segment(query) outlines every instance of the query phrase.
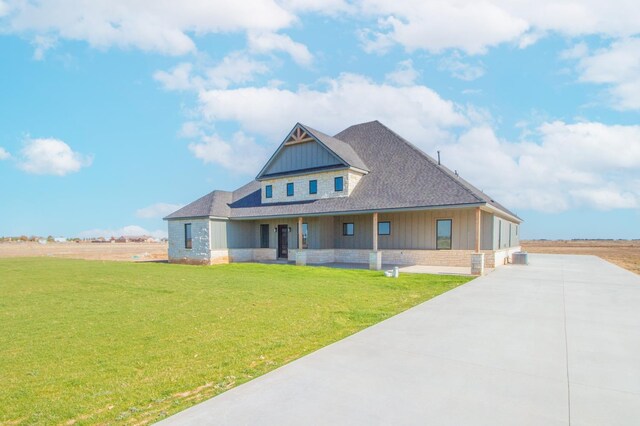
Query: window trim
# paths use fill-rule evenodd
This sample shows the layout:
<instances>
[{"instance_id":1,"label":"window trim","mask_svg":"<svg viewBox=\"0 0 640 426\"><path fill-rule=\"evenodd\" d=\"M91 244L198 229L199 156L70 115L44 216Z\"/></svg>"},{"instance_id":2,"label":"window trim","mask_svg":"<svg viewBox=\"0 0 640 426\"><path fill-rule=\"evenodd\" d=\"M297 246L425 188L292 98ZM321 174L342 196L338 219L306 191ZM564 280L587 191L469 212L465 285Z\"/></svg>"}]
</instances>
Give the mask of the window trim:
<instances>
[{"instance_id":1,"label":"window trim","mask_svg":"<svg viewBox=\"0 0 640 426\"><path fill-rule=\"evenodd\" d=\"M354 222L343 222L343 236L354 236L355 234L355 226ZM352 227L352 232L350 235L347 230L347 225L351 225Z\"/></svg>"},{"instance_id":2,"label":"window trim","mask_svg":"<svg viewBox=\"0 0 640 426\"><path fill-rule=\"evenodd\" d=\"M192 226L192 223L185 223L184 226L184 248L190 250L193 248Z\"/></svg>"},{"instance_id":3,"label":"window trim","mask_svg":"<svg viewBox=\"0 0 640 426\"><path fill-rule=\"evenodd\" d=\"M295 187L293 182L288 182L286 185L286 191L287 197L290 197L295 195ZM289 188L291 188L291 193L289 192Z\"/></svg>"},{"instance_id":4,"label":"window trim","mask_svg":"<svg viewBox=\"0 0 640 426\"><path fill-rule=\"evenodd\" d=\"M309 193L310 195L317 194L317 179L311 179L313 180L309 180ZM315 187L313 191L312 190L312 183L316 184L315 185Z\"/></svg>"},{"instance_id":5,"label":"window trim","mask_svg":"<svg viewBox=\"0 0 640 426\"><path fill-rule=\"evenodd\" d=\"M338 176L334 177L334 191L337 192L343 192L344 190L344 177L342 176ZM338 189L337 182L340 181L341 183L341 189Z\"/></svg>"},{"instance_id":6,"label":"window trim","mask_svg":"<svg viewBox=\"0 0 640 426\"><path fill-rule=\"evenodd\" d=\"M382 221L378 222L378 229L377 231L379 236L390 236L391 234L391 221ZM388 224L389 229L388 233L381 233L380 230L380 225L385 223Z\"/></svg>"},{"instance_id":7,"label":"window trim","mask_svg":"<svg viewBox=\"0 0 640 426\"><path fill-rule=\"evenodd\" d=\"M437 218L435 224L435 246L436 250L452 250L453 244L453 222L452 218ZM440 222L441 221L446 221L450 222L450 235L449 237L450 245L449 247L441 248L438 247L438 222Z\"/></svg>"},{"instance_id":8,"label":"window trim","mask_svg":"<svg viewBox=\"0 0 640 426\"><path fill-rule=\"evenodd\" d=\"M273 190L272 185L266 185L265 188L265 198L272 198L273 194Z\"/></svg>"}]
</instances>

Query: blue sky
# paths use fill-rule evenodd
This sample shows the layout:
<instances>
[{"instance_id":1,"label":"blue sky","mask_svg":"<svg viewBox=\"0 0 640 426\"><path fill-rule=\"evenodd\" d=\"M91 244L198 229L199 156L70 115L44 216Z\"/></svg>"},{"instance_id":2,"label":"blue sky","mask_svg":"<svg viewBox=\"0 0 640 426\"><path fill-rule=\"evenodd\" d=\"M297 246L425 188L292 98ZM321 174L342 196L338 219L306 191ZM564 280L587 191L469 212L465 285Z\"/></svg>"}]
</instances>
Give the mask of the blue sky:
<instances>
[{"instance_id":1,"label":"blue sky","mask_svg":"<svg viewBox=\"0 0 640 426\"><path fill-rule=\"evenodd\" d=\"M444 163L525 218L523 238L640 238L640 10L627 1L540 2L468 1L453 2L399 0L319 1L155 2L42 0L38 2L0 0L0 192L0 235L102 235L142 232L162 236L167 230L160 217L216 188L231 190L249 181L297 121L333 134L352 124L378 119L432 155L440 149Z\"/></svg>"}]
</instances>

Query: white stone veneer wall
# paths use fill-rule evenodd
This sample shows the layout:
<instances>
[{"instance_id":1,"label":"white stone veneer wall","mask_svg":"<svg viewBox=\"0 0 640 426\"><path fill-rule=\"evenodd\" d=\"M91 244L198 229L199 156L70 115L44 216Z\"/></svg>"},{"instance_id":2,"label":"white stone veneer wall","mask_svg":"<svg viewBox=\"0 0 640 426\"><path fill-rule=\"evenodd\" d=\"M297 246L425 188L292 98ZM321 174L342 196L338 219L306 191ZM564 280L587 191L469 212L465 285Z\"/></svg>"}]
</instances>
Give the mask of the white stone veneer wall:
<instances>
[{"instance_id":1,"label":"white stone veneer wall","mask_svg":"<svg viewBox=\"0 0 640 426\"><path fill-rule=\"evenodd\" d=\"M261 182L262 190L262 203L286 202L312 200L325 198L344 197L349 196L356 187L362 176L360 173L350 170L333 171L316 173L265 180ZM334 178L341 176L344 178L343 187L343 191L337 192L334 189ZM317 194L309 194L309 180L317 180ZM286 187L289 182L294 182L294 195L290 197L286 195ZM272 198L265 198L265 185L272 185Z\"/></svg>"},{"instance_id":2,"label":"white stone veneer wall","mask_svg":"<svg viewBox=\"0 0 640 426\"><path fill-rule=\"evenodd\" d=\"M383 264L408 265L453 266L462 267L470 267L473 250L381 250ZM307 249L307 264L317 264L337 262L342 263L368 263L371 250L355 249ZM482 250L485 255L485 267L492 268L502 266L506 257L519 250L519 247L501 251ZM289 249L289 260L295 259L297 250Z\"/></svg>"},{"instance_id":3,"label":"white stone veneer wall","mask_svg":"<svg viewBox=\"0 0 640 426\"><path fill-rule=\"evenodd\" d=\"M168 258L170 263L209 264L211 256L209 237L210 233L209 224L209 219L193 219L189 220L183 219L178 220L168 220ZM192 244L192 249L185 248L185 230L184 225L189 223L191 224Z\"/></svg>"}]
</instances>

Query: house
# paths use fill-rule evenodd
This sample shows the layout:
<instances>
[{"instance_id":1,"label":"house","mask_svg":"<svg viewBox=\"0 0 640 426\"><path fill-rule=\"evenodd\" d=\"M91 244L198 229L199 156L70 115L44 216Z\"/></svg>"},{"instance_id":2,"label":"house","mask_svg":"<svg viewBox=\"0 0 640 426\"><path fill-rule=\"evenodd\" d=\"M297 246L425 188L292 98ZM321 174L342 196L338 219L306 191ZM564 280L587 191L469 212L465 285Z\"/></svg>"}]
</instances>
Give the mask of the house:
<instances>
[{"instance_id":1,"label":"house","mask_svg":"<svg viewBox=\"0 0 640 426\"><path fill-rule=\"evenodd\" d=\"M213 264L230 262L287 260L302 264L318 264L334 262L368 263L372 269L380 269L382 264L456 266L494 267L503 264L513 251L519 251L520 218L509 210L379 122L375 121L352 126L332 137L302 124L296 124L253 181L232 192L216 190L167 216L169 241L168 253L170 262L201 264Z\"/></svg>"}]
</instances>

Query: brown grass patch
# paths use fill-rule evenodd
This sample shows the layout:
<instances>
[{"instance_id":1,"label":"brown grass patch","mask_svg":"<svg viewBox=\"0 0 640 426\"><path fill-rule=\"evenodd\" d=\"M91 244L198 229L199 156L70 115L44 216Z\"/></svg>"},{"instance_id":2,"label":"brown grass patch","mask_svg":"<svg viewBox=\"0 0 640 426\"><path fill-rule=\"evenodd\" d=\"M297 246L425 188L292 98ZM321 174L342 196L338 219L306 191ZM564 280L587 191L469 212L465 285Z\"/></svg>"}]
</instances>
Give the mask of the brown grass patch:
<instances>
[{"instance_id":1,"label":"brown grass patch","mask_svg":"<svg viewBox=\"0 0 640 426\"><path fill-rule=\"evenodd\" d=\"M73 242L40 244L36 242L2 242L0 246L0 258L13 257L50 257L93 260L130 261L158 261L167 260L167 253L168 247L167 243L93 243L87 242L77 243Z\"/></svg>"},{"instance_id":2,"label":"brown grass patch","mask_svg":"<svg viewBox=\"0 0 640 426\"><path fill-rule=\"evenodd\" d=\"M527 240L521 242L522 250L532 253L569 254L588 255L595 255L633 272L640 275L640 240Z\"/></svg>"}]
</instances>

